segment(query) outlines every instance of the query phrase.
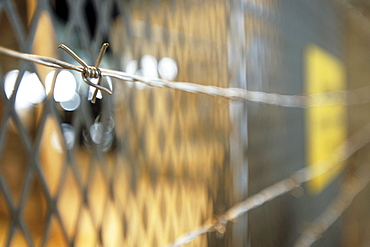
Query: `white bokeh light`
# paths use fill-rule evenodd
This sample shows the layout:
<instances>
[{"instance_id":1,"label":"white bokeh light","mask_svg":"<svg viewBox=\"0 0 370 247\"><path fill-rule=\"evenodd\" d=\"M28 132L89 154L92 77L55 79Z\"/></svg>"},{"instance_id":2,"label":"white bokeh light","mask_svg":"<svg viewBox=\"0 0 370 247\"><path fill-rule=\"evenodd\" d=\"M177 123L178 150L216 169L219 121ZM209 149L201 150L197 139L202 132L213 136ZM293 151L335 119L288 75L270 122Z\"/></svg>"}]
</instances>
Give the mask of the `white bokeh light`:
<instances>
[{"instance_id":1,"label":"white bokeh light","mask_svg":"<svg viewBox=\"0 0 370 247\"><path fill-rule=\"evenodd\" d=\"M102 150L105 151L109 150L113 144L114 138L113 132L115 124L114 119L111 117L107 119L103 120L103 122L96 122L101 120L99 115L95 120L95 123L90 126L90 133L91 139L94 143L98 145L102 145Z\"/></svg>"},{"instance_id":2,"label":"white bokeh light","mask_svg":"<svg viewBox=\"0 0 370 247\"><path fill-rule=\"evenodd\" d=\"M126 72L129 74L135 74L138 69L138 62L135 60L133 60L129 62L126 66Z\"/></svg>"},{"instance_id":3,"label":"white bokeh light","mask_svg":"<svg viewBox=\"0 0 370 247\"><path fill-rule=\"evenodd\" d=\"M144 83L139 81L135 81L134 84L136 89L142 90L146 88L148 86ZM137 71L136 71L135 75L139 76L143 76L143 70L141 69Z\"/></svg>"},{"instance_id":4,"label":"white bokeh light","mask_svg":"<svg viewBox=\"0 0 370 247\"><path fill-rule=\"evenodd\" d=\"M178 73L178 69L176 61L174 59L167 57L163 57L160 61L158 65L158 70L161 77L162 78L166 80L171 80L175 79Z\"/></svg>"},{"instance_id":5,"label":"white bokeh light","mask_svg":"<svg viewBox=\"0 0 370 247\"><path fill-rule=\"evenodd\" d=\"M55 132L52 132L50 139L51 145L55 150L61 153L63 153L64 150L63 149L62 141L60 137L60 136L57 131L53 131Z\"/></svg>"},{"instance_id":6,"label":"white bokeh light","mask_svg":"<svg viewBox=\"0 0 370 247\"><path fill-rule=\"evenodd\" d=\"M95 144L100 144L103 140L103 134L104 136L103 129L103 125L100 123L94 123L94 124L90 126L90 132L91 138Z\"/></svg>"},{"instance_id":7,"label":"white bokeh light","mask_svg":"<svg viewBox=\"0 0 370 247\"><path fill-rule=\"evenodd\" d=\"M71 100L74 96L77 86L77 84L74 76L71 72L62 70L57 76L54 89L54 100L57 102L63 102ZM55 71L51 71L46 77L45 84L46 82L46 89L49 93L52 87L52 84Z\"/></svg>"},{"instance_id":8,"label":"white bokeh light","mask_svg":"<svg viewBox=\"0 0 370 247\"><path fill-rule=\"evenodd\" d=\"M77 109L80 105L81 101L81 99L78 93L76 92L75 92L72 98L67 101L60 102L60 105L64 110L69 111L73 111Z\"/></svg>"},{"instance_id":9,"label":"white bokeh light","mask_svg":"<svg viewBox=\"0 0 370 247\"><path fill-rule=\"evenodd\" d=\"M18 77L19 71L20 70L11 70L13 71L9 71L5 76L5 78L4 87L7 98L9 99L13 93L17 77Z\"/></svg>"},{"instance_id":10,"label":"white bokeh light","mask_svg":"<svg viewBox=\"0 0 370 247\"><path fill-rule=\"evenodd\" d=\"M70 126L72 125L66 123L62 123L61 125L65 141L65 146L66 144L67 149L71 150L75 144L76 136L73 126Z\"/></svg>"},{"instance_id":11,"label":"white bokeh light","mask_svg":"<svg viewBox=\"0 0 370 247\"><path fill-rule=\"evenodd\" d=\"M32 104L36 104L43 101L44 100L46 96L45 89L39 78L36 73L30 73L24 77L24 81L21 82L22 88L28 95L28 99Z\"/></svg>"},{"instance_id":12,"label":"white bokeh light","mask_svg":"<svg viewBox=\"0 0 370 247\"><path fill-rule=\"evenodd\" d=\"M138 62L135 60L130 61L126 66L126 69L125 70L128 74L135 75L138 69ZM126 81L127 85L131 88L133 86L133 82L131 81Z\"/></svg>"},{"instance_id":13,"label":"white bokeh light","mask_svg":"<svg viewBox=\"0 0 370 247\"><path fill-rule=\"evenodd\" d=\"M150 55L144 55L141 59L140 63L142 71L142 75L145 77L156 78L158 78L158 71L157 69L158 65L157 61L155 57Z\"/></svg>"},{"instance_id":14,"label":"white bokeh light","mask_svg":"<svg viewBox=\"0 0 370 247\"><path fill-rule=\"evenodd\" d=\"M15 109L24 109L29 108L36 104L41 102L45 99L46 95L45 90L41 82L36 74L26 71L24 73L19 86L17 92L15 103ZM19 70L12 70L5 75L5 80L4 85L5 93L8 99L13 95L16 81L19 74Z\"/></svg>"}]
</instances>

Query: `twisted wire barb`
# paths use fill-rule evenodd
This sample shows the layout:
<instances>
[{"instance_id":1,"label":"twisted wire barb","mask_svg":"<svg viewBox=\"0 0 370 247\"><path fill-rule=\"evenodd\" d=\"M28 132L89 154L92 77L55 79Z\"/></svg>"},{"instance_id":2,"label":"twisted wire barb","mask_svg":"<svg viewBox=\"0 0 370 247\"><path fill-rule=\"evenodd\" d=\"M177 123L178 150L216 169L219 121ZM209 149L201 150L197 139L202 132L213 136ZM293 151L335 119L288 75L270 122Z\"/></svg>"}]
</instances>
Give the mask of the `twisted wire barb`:
<instances>
[{"instance_id":1,"label":"twisted wire barb","mask_svg":"<svg viewBox=\"0 0 370 247\"><path fill-rule=\"evenodd\" d=\"M120 71L89 66L72 51L65 50L65 44L59 47L66 51L79 62L83 66L77 66L57 59L19 52L0 46L0 54L36 63L54 68L74 70L81 73L85 82L91 86L96 88L94 95L96 96L97 90L103 91L109 94L113 93L108 89L99 85L101 76L107 76L125 81L137 81L153 87L165 87L187 92L194 93L204 94L217 97L223 97L232 100L244 100L252 102L261 103L286 107L290 107L305 108L318 106L337 105L346 105L361 104L370 102L370 97L368 97L370 90L370 86L360 88L352 90L333 91L322 93L303 95L287 95L254 91L238 88L225 88L213 86L208 86L187 82L172 82L167 80L155 78L150 78L133 75ZM101 51L95 65L100 63L101 57L108 45L109 44L103 44ZM86 77L95 78L99 78L98 84L93 83Z\"/></svg>"},{"instance_id":2,"label":"twisted wire barb","mask_svg":"<svg viewBox=\"0 0 370 247\"><path fill-rule=\"evenodd\" d=\"M101 61L104 54L105 54L106 50L107 49L109 45L108 43L104 43L102 46L96 61L94 66L97 68L99 65ZM93 94L91 102L95 103L98 91L98 88L95 88L95 90ZM101 81L101 76L97 84L100 85ZM99 71L100 73L100 70Z\"/></svg>"},{"instance_id":3,"label":"twisted wire barb","mask_svg":"<svg viewBox=\"0 0 370 247\"><path fill-rule=\"evenodd\" d=\"M226 231L226 226L228 222L233 222L249 211L260 206L265 203L292 191L303 184L328 172L335 168L337 164L346 160L347 159L370 142L370 124L367 124L339 146L324 159L300 169L292 174L291 176L280 181L247 198L247 199L235 205L225 212L224 214L210 218L202 225L176 239L175 241L164 247L178 247L186 244L192 241L201 235L211 232L218 231L222 233ZM319 172L314 172L310 167L315 166L327 167Z\"/></svg>"},{"instance_id":4,"label":"twisted wire barb","mask_svg":"<svg viewBox=\"0 0 370 247\"><path fill-rule=\"evenodd\" d=\"M319 94L301 95L286 95L254 91L237 88L224 88L212 86L207 86L185 82L172 82L161 79L136 76L120 71L98 68L99 64L108 44L103 44L94 67L88 65L65 45L58 46L66 51L83 66L77 66L57 59L14 51L0 46L0 54L36 63L54 68L74 70L81 73L85 82L95 88L92 101L95 101L98 89L112 95L110 89L100 86L101 76L107 76L126 81L139 81L149 86L158 87L166 87L187 92L204 94L219 97L224 97L233 100L243 100L274 105L303 108L327 105L349 105L366 103L370 102L368 98L370 87L365 87L353 90L333 91ZM340 146L326 159L318 161L325 165L332 156L338 160L327 167L327 169L315 174L307 166L295 172L289 177L278 182L264 189L258 193L235 205L221 215L213 217L200 226L178 238L166 247L183 246L203 234L214 231L225 232L227 223L235 221L249 211L265 203L289 192L306 182L322 175L329 171L337 164L347 159L369 142L370 125L366 125ZM360 170L358 179L354 178L344 186L341 193L329 206L302 234L294 246L311 246L343 213L349 206L356 195L363 190L370 181L369 170ZM353 5L343 0L335 0L339 3L353 11ZM360 12L355 11L356 18L368 21ZM100 78L97 84L92 83L88 78ZM341 155L343 148L347 151Z\"/></svg>"},{"instance_id":5,"label":"twisted wire barb","mask_svg":"<svg viewBox=\"0 0 370 247\"><path fill-rule=\"evenodd\" d=\"M300 95L286 95L254 91L237 88L224 88L212 86L207 86L186 82L171 82L166 80L155 78L149 78L133 75L120 71L113 70L88 66L82 59L79 60L75 54L64 49L78 61L82 66L76 66L57 59L14 51L0 46L0 54L9 56L44 65L53 68L74 70L81 73L84 78L88 77L101 79L101 76L109 76L120 80L129 81L139 81L149 86L158 87L166 87L182 91L193 93L199 93L219 97L224 97L233 100L244 100L252 102L262 103L287 107L293 107L304 108L317 106L336 105L347 105L367 103L370 102L369 96L370 86L365 87L352 90L332 91L318 94ZM364 146L369 142L370 123L355 134L340 146L331 154L325 159L318 162L327 168L318 173L313 173L308 166L297 171L289 177L278 182L264 189L258 193L237 204L229 209L224 214L210 218L202 225L180 237L167 247L174 247L183 245L190 242L199 236L208 232L217 231L222 233L226 230L226 226L228 222L236 221L240 216L257 207L265 203L289 192L306 182L320 176L325 173L334 168L335 165L347 159L354 153ZM93 83L88 80L83 81L96 88L111 94L110 90ZM103 46L95 65L99 65L101 58L102 50L107 49ZM327 167L328 160L338 160L328 166ZM342 155L343 149L347 151Z\"/></svg>"},{"instance_id":6,"label":"twisted wire barb","mask_svg":"<svg viewBox=\"0 0 370 247\"><path fill-rule=\"evenodd\" d=\"M84 70L81 74L84 81L84 82L93 87L95 87L95 90L93 96L91 100L92 103L95 103L98 90L100 90L110 95L112 94L111 90L108 89L104 87L100 86L102 78L101 72L99 68L98 67L107 48L109 46L108 43L104 43L101 48L100 52L95 63L95 66L89 66L76 54L67 46L63 44L59 45L58 47L62 49L68 53L71 56L79 63L83 66ZM95 84L88 79L90 78L98 78L98 80L97 84Z\"/></svg>"}]
</instances>

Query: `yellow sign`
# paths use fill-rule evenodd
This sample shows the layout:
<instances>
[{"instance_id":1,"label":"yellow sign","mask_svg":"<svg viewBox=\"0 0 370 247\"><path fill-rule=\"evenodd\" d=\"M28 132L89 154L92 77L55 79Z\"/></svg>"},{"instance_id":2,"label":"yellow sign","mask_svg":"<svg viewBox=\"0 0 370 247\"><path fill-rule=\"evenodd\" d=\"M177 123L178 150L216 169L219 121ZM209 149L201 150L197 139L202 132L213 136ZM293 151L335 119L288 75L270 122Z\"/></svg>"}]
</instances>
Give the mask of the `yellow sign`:
<instances>
[{"instance_id":1,"label":"yellow sign","mask_svg":"<svg viewBox=\"0 0 370 247\"><path fill-rule=\"evenodd\" d=\"M338 147L346 140L346 109L344 105L336 105L317 106L309 107L306 111L306 133L307 161L310 167L310 170L314 175L324 173L308 183L309 188L312 193L320 193L338 174L341 170L343 166L343 162L337 161L345 150L341 150L333 155L333 151L338 151ZM340 60L319 47L314 45L308 45L305 56L306 61L306 94L322 93L341 90L345 90L345 70ZM326 162L318 162L324 160Z\"/></svg>"}]
</instances>

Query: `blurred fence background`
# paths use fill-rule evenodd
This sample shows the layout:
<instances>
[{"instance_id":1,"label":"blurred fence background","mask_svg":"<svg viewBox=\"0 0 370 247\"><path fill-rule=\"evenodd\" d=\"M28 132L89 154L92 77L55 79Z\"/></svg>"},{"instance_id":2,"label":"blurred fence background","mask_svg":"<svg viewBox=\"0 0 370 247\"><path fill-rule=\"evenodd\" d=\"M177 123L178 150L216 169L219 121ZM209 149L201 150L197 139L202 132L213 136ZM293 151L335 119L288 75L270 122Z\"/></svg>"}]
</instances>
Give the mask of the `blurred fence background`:
<instances>
[{"instance_id":1,"label":"blurred fence background","mask_svg":"<svg viewBox=\"0 0 370 247\"><path fill-rule=\"evenodd\" d=\"M103 77L103 86L113 88L113 96L99 93L96 104L90 102L94 89L83 82L79 72L51 68L12 57L0 56L0 246L164 246L201 225L215 215L221 215L238 203L305 167L311 172L331 171L281 196L260 205L218 231L200 235L185 246L278 246L309 245L310 241L297 241L301 236L316 240L315 246L368 246L370 226L368 186L355 199L345 214L326 229L329 220L320 221L320 215L339 197L339 201L329 212L340 212L349 202L357 183L367 184L369 171L359 173L367 164L367 146L357 151L356 137L348 143L351 156L343 162L335 162L347 152L341 149L325 164L316 163L327 156L369 122L368 107L369 56L370 24L366 16L370 6L366 1L240 0L103 0L1 0L0 5L0 45L21 52L56 58L76 64L68 54L57 48L59 44L66 44L90 65L94 64L103 42L111 43L100 67L123 71L133 75L156 79L269 93L267 103L240 100L151 86L139 81ZM279 104L278 94L296 96L335 92L350 91L333 105L309 107ZM370 140L365 131L363 137L365 145Z\"/></svg>"}]
</instances>

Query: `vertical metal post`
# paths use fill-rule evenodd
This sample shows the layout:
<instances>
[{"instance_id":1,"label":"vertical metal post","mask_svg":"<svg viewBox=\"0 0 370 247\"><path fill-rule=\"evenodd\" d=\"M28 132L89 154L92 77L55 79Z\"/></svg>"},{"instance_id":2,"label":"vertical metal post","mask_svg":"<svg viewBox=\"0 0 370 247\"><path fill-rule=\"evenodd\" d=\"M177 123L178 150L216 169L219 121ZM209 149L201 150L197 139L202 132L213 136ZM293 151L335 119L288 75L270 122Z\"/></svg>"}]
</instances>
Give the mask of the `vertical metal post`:
<instances>
[{"instance_id":1,"label":"vertical metal post","mask_svg":"<svg viewBox=\"0 0 370 247\"><path fill-rule=\"evenodd\" d=\"M231 125L230 144L230 162L233 185L233 193L231 196L231 203L235 203L246 198L248 191L248 166L246 154L246 150L248 145L247 118L247 110L245 102L231 102L229 106L230 121ZM245 15L242 1L238 0L233 0L229 2L229 23L227 40L228 44L228 60L229 82L229 87L235 87L247 89L246 65L245 32ZM245 216L233 225L231 242L233 246L247 246L249 237L247 234L248 228L248 221L246 216Z\"/></svg>"}]
</instances>

